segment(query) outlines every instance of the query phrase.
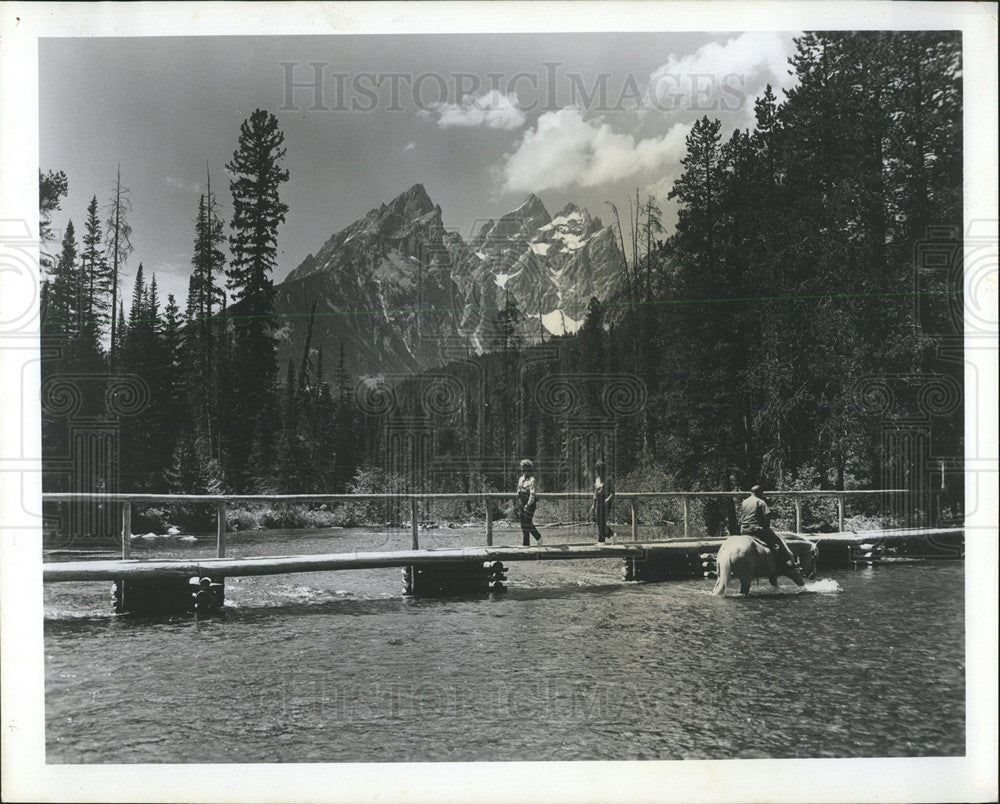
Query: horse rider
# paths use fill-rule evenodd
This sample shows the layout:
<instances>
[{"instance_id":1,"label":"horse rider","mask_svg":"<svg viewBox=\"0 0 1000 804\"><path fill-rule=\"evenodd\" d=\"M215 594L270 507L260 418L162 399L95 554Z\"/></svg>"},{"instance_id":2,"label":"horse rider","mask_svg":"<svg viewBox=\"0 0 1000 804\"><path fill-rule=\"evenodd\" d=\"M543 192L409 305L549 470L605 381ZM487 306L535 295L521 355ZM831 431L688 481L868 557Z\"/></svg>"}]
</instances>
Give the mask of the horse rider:
<instances>
[{"instance_id":1,"label":"horse rider","mask_svg":"<svg viewBox=\"0 0 1000 804\"><path fill-rule=\"evenodd\" d=\"M774 532L770 525L772 512L762 495L761 485L754 485L749 496L742 501L739 518L740 532L757 539L767 545L774 553L777 563L786 565L783 572L797 584L801 586L805 582L794 557L784 540Z\"/></svg>"}]
</instances>

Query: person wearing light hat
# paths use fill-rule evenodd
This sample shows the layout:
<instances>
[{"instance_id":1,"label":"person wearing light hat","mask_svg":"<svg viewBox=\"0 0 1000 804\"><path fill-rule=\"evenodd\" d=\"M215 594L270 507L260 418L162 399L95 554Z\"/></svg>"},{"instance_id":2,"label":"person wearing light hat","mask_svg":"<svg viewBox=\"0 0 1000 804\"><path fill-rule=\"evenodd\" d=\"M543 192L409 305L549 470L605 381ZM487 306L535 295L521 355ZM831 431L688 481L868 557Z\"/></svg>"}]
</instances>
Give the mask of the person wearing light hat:
<instances>
[{"instance_id":1,"label":"person wearing light hat","mask_svg":"<svg viewBox=\"0 0 1000 804\"><path fill-rule=\"evenodd\" d=\"M537 502L537 486L533 471L533 462L527 459L520 461L521 475L518 480L517 487L517 496L515 502L515 510L523 533L523 546L530 546L530 536L534 536L537 542L541 542L541 536L533 522L533 517Z\"/></svg>"}]
</instances>

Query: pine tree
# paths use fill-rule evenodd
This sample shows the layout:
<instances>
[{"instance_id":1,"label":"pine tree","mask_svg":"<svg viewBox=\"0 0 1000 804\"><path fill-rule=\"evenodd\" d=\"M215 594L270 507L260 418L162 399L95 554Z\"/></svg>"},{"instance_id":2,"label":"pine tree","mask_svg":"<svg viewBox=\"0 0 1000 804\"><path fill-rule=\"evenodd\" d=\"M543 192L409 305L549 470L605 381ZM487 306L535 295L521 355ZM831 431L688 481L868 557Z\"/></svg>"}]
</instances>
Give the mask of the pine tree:
<instances>
[{"instance_id":1,"label":"pine tree","mask_svg":"<svg viewBox=\"0 0 1000 804\"><path fill-rule=\"evenodd\" d=\"M189 412L196 423L192 437L199 442L210 445L216 454L221 430L218 425L220 400L219 381L221 374L219 364L219 340L222 324L216 314L223 306L225 293L216 281L223 271L225 258L219 246L224 242L223 224L218 214L218 203L211 191L210 176L207 173L207 191L200 197L195 222L194 247L185 313L186 324L183 334L182 354L183 372L187 386L187 401Z\"/></svg>"},{"instance_id":2,"label":"pine tree","mask_svg":"<svg viewBox=\"0 0 1000 804\"><path fill-rule=\"evenodd\" d=\"M162 475L171 493L206 494L219 494L223 487L218 463L211 451L210 444L203 438L195 434L191 429L185 428L178 437L169 462Z\"/></svg>"},{"instance_id":3,"label":"pine tree","mask_svg":"<svg viewBox=\"0 0 1000 804\"><path fill-rule=\"evenodd\" d=\"M182 427L182 422L188 418L183 375L181 337L181 316L173 294L168 294L160 335L161 353L161 365L159 370L164 377L163 384L166 391L163 401L163 431L160 452L165 463L169 459Z\"/></svg>"},{"instance_id":4,"label":"pine tree","mask_svg":"<svg viewBox=\"0 0 1000 804\"><path fill-rule=\"evenodd\" d=\"M221 306L224 302L226 292L217 283L217 279L221 279L224 273L225 256L220 247L226 242L223 224L219 211L219 205L216 196L212 194L210 175L206 173L205 221L203 231L203 245L199 265L202 275L202 296L204 300L204 312L211 321L217 305Z\"/></svg>"},{"instance_id":5,"label":"pine tree","mask_svg":"<svg viewBox=\"0 0 1000 804\"><path fill-rule=\"evenodd\" d=\"M665 359L659 371L672 379L666 391L666 426L686 434L678 446L682 455L703 454L705 442L714 436L726 445L738 442L733 425L739 409L731 395L736 367L732 360L730 328L734 311L724 300L732 295L732 276L723 265L722 254L726 224L721 204L726 173L725 154L720 143L720 123L704 117L695 123L687 138L687 154L682 160L683 172L667 197L679 201L677 229L668 243L677 268L673 291L686 303L673 309L659 340ZM697 466L697 475L683 477L691 484L706 476L716 482L734 471L729 457L721 454L710 464Z\"/></svg>"},{"instance_id":6,"label":"pine tree","mask_svg":"<svg viewBox=\"0 0 1000 804\"><path fill-rule=\"evenodd\" d=\"M86 278L87 294L83 317L88 327L93 329L95 337L101 333L105 325L109 324L112 310L110 299L111 283L110 271L102 247L102 235L96 196L93 196L88 208L81 256L81 270Z\"/></svg>"},{"instance_id":7,"label":"pine tree","mask_svg":"<svg viewBox=\"0 0 1000 804\"><path fill-rule=\"evenodd\" d=\"M242 125L237 149L227 167L233 177L230 186L233 198L233 214L230 239L231 259L227 270L228 284L239 307L239 315L233 315L236 395L238 410L229 412L253 433L255 460L268 464L273 454L272 415L276 368L273 310L274 289L271 275L276 263L277 230L289 207L279 199L279 185L288 179L288 172L279 165L286 152L283 135L274 116L258 108ZM231 445L233 472L238 475L247 469L247 442L245 438Z\"/></svg>"},{"instance_id":8,"label":"pine tree","mask_svg":"<svg viewBox=\"0 0 1000 804\"><path fill-rule=\"evenodd\" d=\"M55 237L51 229L52 214L60 208L61 200L68 192L68 179L63 171L50 171L46 173L39 172L39 195L40 217L39 224L40 262L46 282L50 278L46 276L55 268L56 258L47 251L48 245L54 241Z\"/></svg>"},{"instance_id":9,"label":"pine tree","mask_svg":"<svg viewBox=\"0 0 1000 804\"><path fill-rule=\"evenodd\" d=\"M687 154L681 161L684 170L668 195L668 199L676 199L680 205L674 244L702 272L711 272L715 266L718 201L722 176L720 121L704 117L694 124L686 139Z\"/></svg>"},{"instance_id":10,"label":"pine tree","mask_svg":"<svg viewBox=\"0 0 1000 804\"><path fill-rule=\"evenodd\" d=\"M654 202L654 198L651 194L643 208L644 217L640 229L640 236L645 245L645 254L644 258L645 276L644 301L648 303L652 300L653 286L653 278L655 267L654 261L655 248L658 242L658 236L665 232L662 222L662 209Z\"/></svg>"},{"instance_id":11,"label":"pine tree","mask_svg":"<svg viewBox=\"0 0 1000 804\"><path fill-rule=\"evenodd\" d=\"M145 318L147 295L143 266L141 262L137 269L133 287L132 300L126 321L123 304L119 303L119 319L125 326L115 330L119 340L119 351L114 369L118 374L138 376L148 386L154 372L149 362L150 352L149 322ZM156 490L150 487L149 469L153 462L153 447L151 410L147 408L132 416L122 417L119 421L119 451L123 491ZM153 390L150 385L150 397L153 398Z\"/></svg>"},{"instance_id":12,"label":"pine tree","mask_svg":"<svg viewBox=\"0 0 1000 804\"><path fill-rule=\"evenodd\" d=\"M129 314L128 323L129 330L137 333L144 322L142 320L146 303L147 292L144 277L144 271L143 264L140 262L136 272L134 283L132 301Z\"/></svg>"},{"instance_id":13,"label":"pine tree","mask_svg":"<svg viewBox=\"0 0 1000 804\"><path fill-rule=\"evenodd\" d=\"M497 451L511 463L514 459L513 451L517 440L517 412L521 389L517 369L523 338L522 334L525 318L518 305L515 297L507 291L504 306L497 314L492 324L490 342L499 359L500 367L498 381L495 388L495 410L500 414L494 418Z\"/></svg>"},{"instance_id":14,"label":"pine tree","mask_svg":"<svg viewBox=\"0 0 1000 804\"><path fill-rule=\"evenodd\" d=\"M192 494L202 492L201 486L202 474L198 451L195 437L186 429L178 439L171 454L170 463L163 472L163 477L170 493L179 494Z\"/></svg>"},{"instance_id":15,"label":"pine tree","mask_svg":"<svg viewBox=\"0 0 1000 804\"><path fill-rule=\"evenodd\" d=\"M329 388L321 382L317 416L317 426L320 432L322 448L328 455L332 486L338 490L346 490L347 485L354 476L360 459L359 453L361 446L358 430L359 423L348 370L344 345L341 341L334 378L336 397L331 400Z\"/></svg>"},{"instance_id":16,"label":"pine tree","mask_svg":"<svg viewBox=\"0 0 1000 804\"><path fill-rule=\"evenodd\" d=\"M207 382L213 371L214 340L213 335L215 311L222 305L224 290L215 282L224 270L225 258L219 246L225 241L222 221L218 215L218 203L212 194L209 176L208 192L200 197L196 225L196 232L192 262L194 269L190 280L188 304L188 318L193 324L193 336L198 342L197 348L201 377Z\"/></svg>"},{"instance_id":17,"label":"pine tree","mask_svg":"<svg viewBox=\"0 0 1000 804\"><path fill-rule=\"evenodd\" d=\"M76 302L77 268L77 247L72 219L67 224L62 241L62 248L55 267L47 302L48 312L47 333L53 335L72 332L77 313Z\"/></svg>"},{"instance_id":18,"label":"pine tree","mask_svg":"<svg viewBox=\"0 0 1000 804\"><path fill-rule=\"evenodd\" d=\"M151 278L147 299L147 306L145 311L146 319L149 322L151 330L154 334L159 334L160 324L160 319L159 300L157 282L155 272Z\"/></svg>"},{"instance_id":19,"label":"pine tree","mask_svg":"<svg viewBox=\"0 0 1000 804\"><path fill-rule=\"evenodd\" d=\"M284 221L288 206L279 200L279 185L288 179L288 171L280 168L279 162L285 156L284 137L274 116L258 109L242 124L239 145L227 167L234 177L230 184L234 207L230 240L232 255L227 274L236 301L242 305L241 315L235 319L237 340L245 347L252 376L247 378L247 387L250 397L266 393L274 382L273 303L274 290L271 275L276 264L277 228Z\"/></svg>"},{"instance_id":20,"label":"pine tree","mask_svg":"<svg viewBox=\"0 0 1000 804\"><path fill-rule=\"evenodd\" d=\"M492 325L491 340L494 350L500 351L505 354L509 352L516 351L523 345L523 333L525 318L518 305L516 298L507 291L504 307L498 311Z\"/></svg>"},{"instance_id":21,"label":"pine tree","mask_svg":"<svg viewBox=\"0 0 1000 804\"><path fill-rule=\"evenodd\" d=\"M132 230L128 220L128 215L132 209L128 188L122 184L120 164L117 169L115 188L112 196L105 208L106 220L106 241L108 248L108 260L110 265L111 293L111 309L116 309L118 301L118 289L120 273L133 249L131 241ZM110 351L110 361L114 365L118 346L117 341L116 322L112 319Z\"/></svg>"},{"instance_id":22,"label":"pine tree","mask_svg":"<svg viewBox=\"0 0 1000 804\"><path fill-rule=\"evenodd\" d=\"M302 419L305 413L303 402L298 389L294 361L289 357L287 369L282 410L282 428L279 446L280 454L274 483L276 487L285 492L306 488L311 476L309 455L302 432Z\"/></svg>"},{"instance_id":23,"label":"pine tree","mask_svg":"<svg viewBox=\"0 0 1000 804\"><path fill-rule=\"evenodd\" d=\"M120 339L123 339L127 337L126 328L126 323L123 303L119 300L117 319L117 332Z\"/></svg>"},{"instance_id":24,"label":"pine tree","mask_svg":"<svg viewBox=\"0 0 1000 804\"><path fill-rule=\"evenodd\" d=\"M588 405L592 415L601 415L601 402L600 395L605 384L605 377L608 371L607 350L605 341L604 320L602 305L596 297L592 297L588 304L586 315L577 335L575 344L578 352L578 372L588 377L587 384Z\"/></svg>"}]
</instances>

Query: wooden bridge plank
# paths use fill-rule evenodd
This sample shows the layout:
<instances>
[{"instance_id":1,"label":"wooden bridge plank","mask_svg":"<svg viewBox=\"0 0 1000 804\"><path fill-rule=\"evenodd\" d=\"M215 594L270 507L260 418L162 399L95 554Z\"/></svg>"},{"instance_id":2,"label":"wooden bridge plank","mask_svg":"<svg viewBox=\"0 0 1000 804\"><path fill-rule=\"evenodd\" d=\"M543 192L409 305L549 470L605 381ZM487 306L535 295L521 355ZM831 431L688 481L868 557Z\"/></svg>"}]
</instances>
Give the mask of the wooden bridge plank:
<instances>
[{"instance_id":1,"label":"wooden bridge plank","mask_svg":"<svg viewBox=\"0 0 1000 804\"><path fill-rule=\"evenodd\" d=\"M236 558L121 560L50 562L43 564L43 582L93 581L146 576L189 576L229 577L357 569L385 568L458 561L531 561L618 558L642 555L648 548L671 553L715 552L724 538L704 538L597 544L593 543L533 546L529 547L507 546L449 548L380 552L375 551L332 554L276 556ZM824 534L781 534L806 538L814 542L847 544L910 539L916 536L957 536L965 533L963 528L913 529Z\"/></svg>"}]
</instances>

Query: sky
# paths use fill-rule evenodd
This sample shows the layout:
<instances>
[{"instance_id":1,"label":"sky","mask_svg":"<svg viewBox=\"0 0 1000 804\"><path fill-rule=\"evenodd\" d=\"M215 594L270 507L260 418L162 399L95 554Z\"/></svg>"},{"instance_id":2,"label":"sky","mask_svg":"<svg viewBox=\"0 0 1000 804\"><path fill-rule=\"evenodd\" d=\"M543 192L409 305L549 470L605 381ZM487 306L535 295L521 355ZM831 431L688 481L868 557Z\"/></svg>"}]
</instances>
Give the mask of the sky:
<instances>
[{"instance_id":1,"label":"sky","mask_svg":"<svg viewBox=\"0 0 1000 804\"><path fill-rule=\"evenodd\" d=\"M226 165L236 147L241 123L258 107L274 113L284 134L290 178L280 191L290 210L278 233L278 281L335 233L418 182L442 209L444 224L468 239L484 221L516 208L533 191L553 214L571 201L611 223L610 200L623 209L635 191L658 198L669 233L675 212L666 195L681 169L685 137L692 122L704 115L722 120L724 133L753 125L753 101L770 82L780 99L791 84L788 65L795 33L663 33L322 36L272 37L51 38L39 40L39 163L42 170L65 170L70 189L52 223L59 235L70 218L79 232L91 196L104 205L112 193L117 165L131 194L134 252L122 274L127 303L136 266L156 274L161 294L174 293L183 308L189 274L197 206L209 175L227 221L231 211Z\"/></svg>"}]
</instances>

